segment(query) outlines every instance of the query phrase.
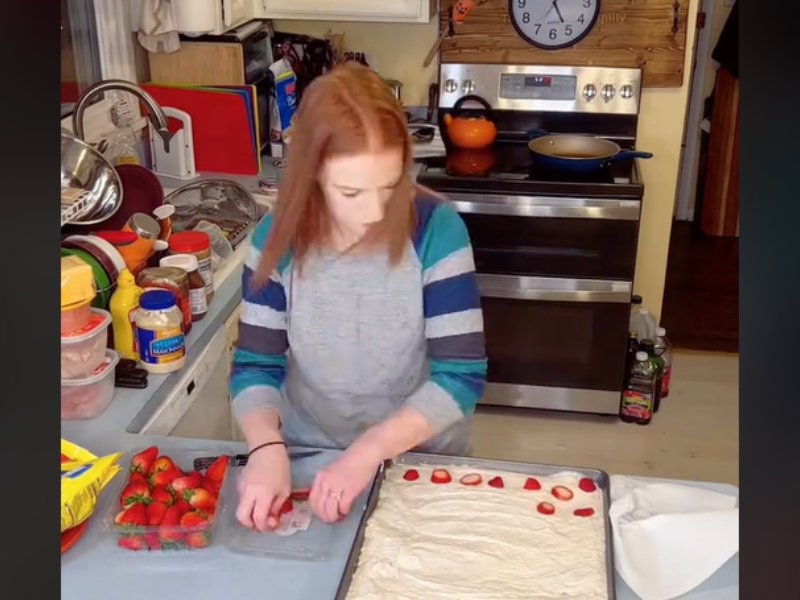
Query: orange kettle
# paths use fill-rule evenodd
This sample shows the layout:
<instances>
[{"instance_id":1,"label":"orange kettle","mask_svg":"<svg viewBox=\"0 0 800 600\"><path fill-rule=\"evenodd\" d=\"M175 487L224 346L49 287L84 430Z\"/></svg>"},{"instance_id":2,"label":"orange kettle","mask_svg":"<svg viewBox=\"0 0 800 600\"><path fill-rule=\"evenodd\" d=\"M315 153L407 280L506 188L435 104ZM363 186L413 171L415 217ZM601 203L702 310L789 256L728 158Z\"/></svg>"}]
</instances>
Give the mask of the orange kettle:
<instances>
[{"instance_id":1,"label":"orange kettle","mask_svg":"<svg viewBox=\"0 0 800 600\"><path fill-rule=\"evenodd\" d=\"M457 100L450 113L445 114L443 118L448 138L454 146L464 149L481 149L490 146L494 141L497 135L497 129L494 123L492 108L486 100L476 95L466 95ZM479 104L482 108L463 108L467 102L473 102Z\"/></svg>"}]
</instances>

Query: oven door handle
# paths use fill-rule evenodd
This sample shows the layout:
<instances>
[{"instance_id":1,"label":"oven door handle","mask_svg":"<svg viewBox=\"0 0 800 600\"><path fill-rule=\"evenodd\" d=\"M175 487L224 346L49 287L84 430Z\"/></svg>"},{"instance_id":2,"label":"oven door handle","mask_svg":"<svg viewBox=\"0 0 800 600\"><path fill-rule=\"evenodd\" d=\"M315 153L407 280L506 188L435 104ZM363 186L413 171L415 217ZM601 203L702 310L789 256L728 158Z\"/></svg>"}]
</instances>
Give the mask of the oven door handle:
<instances>
[{"instance_id":1,"label":"oven door handle","mask_svg":"<svg viewBox=\"0 0 800 600\"><path fill-rule=\"evenodd\" d=\"M482 297L523 300L595 303L631 303L632 282L582 279L539 277L486 274L477 274L476 279Z\"/></svg>"},{"instance_id":2,"label":"oven door handle","mask_svg":"<svg viewBox=\"0 0 800 600\"><path fill-rule=\"evenodd\" d=\"M551 218L622 220L636 221L640 218L641 204L640 200L621 200L551 197L517 196L488 194L484 195L468 193L451 193L446 195L458 212L470 214Z\"/></svg>"}]
</instances>

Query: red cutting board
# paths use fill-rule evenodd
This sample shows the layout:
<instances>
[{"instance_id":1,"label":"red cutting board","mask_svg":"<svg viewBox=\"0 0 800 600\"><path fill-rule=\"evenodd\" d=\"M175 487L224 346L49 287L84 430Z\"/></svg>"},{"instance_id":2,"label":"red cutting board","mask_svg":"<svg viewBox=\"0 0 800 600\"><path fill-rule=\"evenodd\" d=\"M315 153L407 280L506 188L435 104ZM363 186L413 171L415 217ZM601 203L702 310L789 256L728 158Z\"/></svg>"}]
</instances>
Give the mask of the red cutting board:
<instances>
[{"instance_id":1,"label":"red cutting board","mask_svg":"<svg viewBox=\"0 0 800 600\"><path fill-rule=\"evenodd\" d=\"M258 157L255 152L252 140L250 107L244 97L238 94L229 94L178 87L168 87L157 85L144 85L142 86L160 105L169 106L186 112L191 116L196 170L200 172L206 172L256 176L260 173Z\"/></svg>"}]
</instances>

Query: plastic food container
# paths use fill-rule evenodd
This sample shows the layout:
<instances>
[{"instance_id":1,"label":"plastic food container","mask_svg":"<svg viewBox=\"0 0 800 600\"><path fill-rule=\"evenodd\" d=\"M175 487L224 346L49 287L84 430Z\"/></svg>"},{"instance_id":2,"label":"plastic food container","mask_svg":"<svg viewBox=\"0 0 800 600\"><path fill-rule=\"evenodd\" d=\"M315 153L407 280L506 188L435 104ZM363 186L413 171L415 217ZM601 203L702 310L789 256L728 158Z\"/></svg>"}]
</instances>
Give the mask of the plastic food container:
<instances>
[{"instance_id":1,"label":"plastic food container","mask_svg":"<svg viewBox=\"0 0 800 600\"><path fill-rule=\"evenodd\" d=\"M129 467L132 457L146 449L142 447L134 449L121 458L119 464L124 468L124 476L120 476L115 488L110 487L108 492L112 497L112 502L102 524L104 530L115 538L118 546L124 549L137 550L196 550L213 546L218 535L218 523L224 501L223 496L227 478L227 473L221 484L221 490L218 497L215 511L209 515L209 525L204 529L199 530L183 526L143 526L137 527L121 526L116 523L116 519L124 509L121 505L121 495L130 482L131 473ZM234 454L233 450L221 449L172 449L159 445L160 456L169 457L178 469L189 475L194 469L194 460L200 458Z\"/></svg>"},{"instance_id":2,"label":"plastic food container","mask_svg":"<svg viewBox=\"0 0 800 600\"><path fill-rule=\"evenodd\" d=\"M92 313L91 301L89 301L70 307L61 309L61 335L68 334L84 328L88 325L91 319Z\"/></svg>"},{"instance_id":3,"label":"plastic food container","mask_svg":"<svg viewBox=\"0 0 800 600\"><path fill-rule=\"evenodd\" d=\"M61 334L61 380L78 380L90 377L105 359L108 336L107 330L111 322L111 315L106 311L99 309L91 309L91 315L88 324L82 328L67 334Z\"/></svg>"},{"instance_id":4,"label":"plastic food container","mask_svg":"<svg viewBox=\"0 0 800 600\"><path fill-rule=\"evenodd\" d=\"M61 420L81 420L95 418L105 411L113 398L115 390L115 368L119 361L119 354L113 350L107 349L100 365L87 377L80 379L61 379Z\"/></svg>"}]
</instances>

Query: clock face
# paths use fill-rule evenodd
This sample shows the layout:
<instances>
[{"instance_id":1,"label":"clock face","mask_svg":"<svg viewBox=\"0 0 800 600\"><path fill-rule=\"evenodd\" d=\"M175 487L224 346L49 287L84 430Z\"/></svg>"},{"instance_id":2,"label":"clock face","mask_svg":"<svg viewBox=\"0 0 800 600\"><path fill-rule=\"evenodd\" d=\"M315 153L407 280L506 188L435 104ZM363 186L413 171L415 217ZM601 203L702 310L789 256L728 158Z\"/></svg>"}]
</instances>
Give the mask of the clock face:
<instances>
[{"instance_id":1,"label":"clock face","mask_svg":"<svg viewBox=\"0 0 800 600\"><path fill-rule=\"evenodd\" d=\"M509 0L509 17L518 34L529 43L540 48L552 50L565 48L574 45L591 31L599 16L601 0Z\"/></svg>"}]
</instances>

